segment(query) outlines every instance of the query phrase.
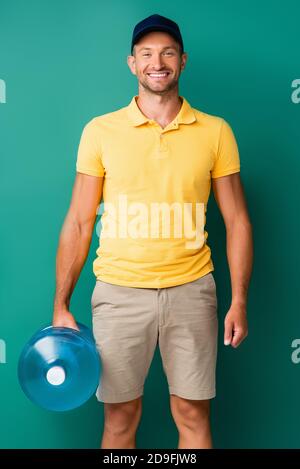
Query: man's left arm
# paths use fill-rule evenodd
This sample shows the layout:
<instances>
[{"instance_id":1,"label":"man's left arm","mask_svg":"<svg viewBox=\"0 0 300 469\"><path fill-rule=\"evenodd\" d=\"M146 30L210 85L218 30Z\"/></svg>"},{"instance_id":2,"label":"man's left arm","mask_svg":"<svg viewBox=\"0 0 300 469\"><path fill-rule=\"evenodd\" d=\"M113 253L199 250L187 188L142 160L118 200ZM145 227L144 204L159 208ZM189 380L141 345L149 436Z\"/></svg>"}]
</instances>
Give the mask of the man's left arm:
<instances>
[{"instance_id":1,"label":"man's left arm","mask_svg":"<svg viewBox=\"0 0 300 469\"><path fill-rule=\"evenodd\" d=\"M245 198L242 184L239 172L229 175L212 179L212 186L215 199L224 220L226 231L226 248L231 280L232 298L231 305L226 315L224 323L224 345L231 344L235 349L248 334L247 315L247 294L252 270L253 258L253 249L252 226L250 221Z\"/></svg>"}]
</instances>

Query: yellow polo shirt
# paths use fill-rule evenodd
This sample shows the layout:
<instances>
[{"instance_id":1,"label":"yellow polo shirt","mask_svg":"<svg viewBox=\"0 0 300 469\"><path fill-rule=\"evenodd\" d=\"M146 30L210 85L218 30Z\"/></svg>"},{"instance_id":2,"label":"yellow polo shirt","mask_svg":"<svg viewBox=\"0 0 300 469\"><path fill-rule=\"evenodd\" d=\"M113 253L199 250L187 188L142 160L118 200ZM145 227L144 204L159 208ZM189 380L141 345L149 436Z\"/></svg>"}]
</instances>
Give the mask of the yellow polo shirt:
<instances>
[{"instance_id":1,"label":"yellow polo shirt","mask_svg":"<svg viewBox=\"0 0 300 469\"><path fill-rule=\"evenodd\" d=\"M232 129L223 118L205 113L191 107L184 97L180 96L183 105L176 117L164 129L155 121L147 118L140 110L134 96L128 106L94 118L86 124L82 133L77 156L76 171L93 176L103 177L103 201L100 207L101 219L99 245L93 265L95 277L109 283L131 287L162 288L183 284L201 277L214 269L205 229L206 209L211 187L211 179L241 171L238 148Z\"/></svg>"}]
</instances>

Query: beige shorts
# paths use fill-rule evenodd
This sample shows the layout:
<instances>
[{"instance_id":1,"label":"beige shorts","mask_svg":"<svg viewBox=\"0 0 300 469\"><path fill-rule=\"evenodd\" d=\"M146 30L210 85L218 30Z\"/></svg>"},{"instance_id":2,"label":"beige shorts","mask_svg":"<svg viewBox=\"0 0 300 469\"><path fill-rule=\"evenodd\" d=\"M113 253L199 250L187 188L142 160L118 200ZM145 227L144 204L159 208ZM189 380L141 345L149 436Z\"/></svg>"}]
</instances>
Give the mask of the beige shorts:
<instances>
[{"instance_id":1,"label":"beige shorts","mask_svg":"<svg viewBox=\"0 0 300 469\"><path fill-rule=\"evenodd\" d=\"M97 280L91 299L93 320L93 332L101 359L102 367L98 388L96 394L98 401L113 403L129 401L143 395L144 385L157 345L159 346L163 367L168 383L170 393L188 399L209 399L215 397L215 373L216 367L218 326L216 284L211 272L198 279L178 286L163 288L142 288L121 286Z\"/></svg>"}]
</instances>

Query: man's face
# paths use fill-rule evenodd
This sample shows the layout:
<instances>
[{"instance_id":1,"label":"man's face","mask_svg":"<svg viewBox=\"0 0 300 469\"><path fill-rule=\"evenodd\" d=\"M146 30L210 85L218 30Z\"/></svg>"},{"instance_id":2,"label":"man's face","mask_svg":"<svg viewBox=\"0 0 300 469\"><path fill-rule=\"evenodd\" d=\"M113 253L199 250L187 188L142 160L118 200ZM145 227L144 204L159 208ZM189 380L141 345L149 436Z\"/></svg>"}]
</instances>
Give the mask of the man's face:
<instances>
[{"instance_id":1,"label":"man's face","mask_svg":"<svg viewBox=\"0 0 300 469\"><path fill-rule=\"evenodd\" d=\"M185 66L187 56L185 53L181 55L179 45L172 36L164 32L157 32L156 31L147 34L141 38L135 46L134 55L128 57L127 62L130 69L137 77L140 85L150 92L157 94L164 94L177 86L179 77Z\"/></svg>"}]
</instances>

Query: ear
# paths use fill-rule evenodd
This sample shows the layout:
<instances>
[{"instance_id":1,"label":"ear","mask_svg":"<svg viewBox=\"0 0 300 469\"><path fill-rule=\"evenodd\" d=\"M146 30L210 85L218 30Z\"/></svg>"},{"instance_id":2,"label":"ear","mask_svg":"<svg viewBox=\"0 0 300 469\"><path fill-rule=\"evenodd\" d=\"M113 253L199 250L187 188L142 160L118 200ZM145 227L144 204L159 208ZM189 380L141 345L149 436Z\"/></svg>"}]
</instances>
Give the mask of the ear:
<instances>
[{"instance_id":1,"label":"ear","mask_svg":"<svg viewBox=\"0 0 300 469\"><path fill-rule=\"evenodd\" d=\"M133 55L129 55L128 57L127 55L127 62L128 66L133 74L136 75L136 74L135 57Z\"/></svg>"},{"instance_id":2,"label":"ear","mask_svg":"<svg viewBox=\"0 0 300 469\"><path fill-rule=\"evenodd\" d=\"M181 71L183 71L186 65L188 55L187 57L187 53L183 53L181 57Z\"/></svg>"}]
</instances>

